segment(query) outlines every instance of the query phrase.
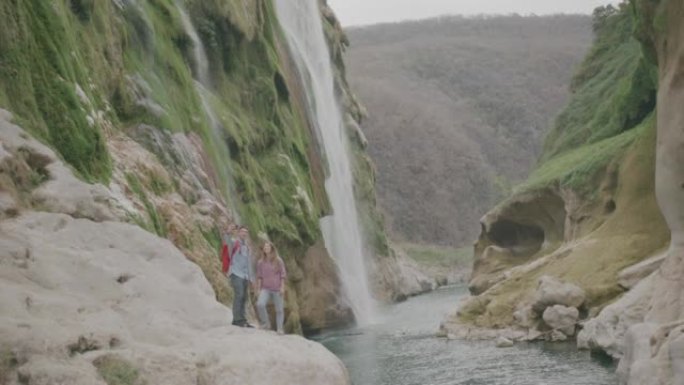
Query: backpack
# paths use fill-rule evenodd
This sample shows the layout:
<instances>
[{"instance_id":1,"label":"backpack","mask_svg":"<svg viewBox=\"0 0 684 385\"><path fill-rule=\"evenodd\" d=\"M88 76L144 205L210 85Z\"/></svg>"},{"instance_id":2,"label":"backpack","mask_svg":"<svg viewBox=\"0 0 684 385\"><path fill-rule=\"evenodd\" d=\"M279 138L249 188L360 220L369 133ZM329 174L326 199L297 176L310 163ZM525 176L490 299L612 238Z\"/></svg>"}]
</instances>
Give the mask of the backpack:
<instances>
[{"instance_id":1,"label":"backpack","mask_svg":"<svg viewBox=\"0 0 684 385\"><path fill-rule=\"evenodd\" d=\"M222 260L222 271L225 275L228 272L232 258L239 249L240 247L240 242L236 240L233 245L231 250L229 250L228 243L222 242L221 258Z\"/></svg>"}]
</instances>

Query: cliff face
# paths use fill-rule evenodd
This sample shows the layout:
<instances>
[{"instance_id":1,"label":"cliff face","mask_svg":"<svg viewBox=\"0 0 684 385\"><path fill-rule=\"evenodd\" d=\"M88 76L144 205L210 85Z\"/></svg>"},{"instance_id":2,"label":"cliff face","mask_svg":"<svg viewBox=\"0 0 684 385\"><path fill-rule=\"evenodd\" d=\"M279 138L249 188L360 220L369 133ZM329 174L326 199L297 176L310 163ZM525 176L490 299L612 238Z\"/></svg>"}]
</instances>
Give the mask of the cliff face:
<instances>
[{"instance_id":1,"label":"cliff face","mask_svg":"<svg viewBox=\"0 0 684 385\"><path fill-rule=\"evenodd\" d=\"M671 242L660 268L646 279L632 301L622 300L613 305L630 313L636 308L642 310L637 316L624 322L623 356L618 371L622 384L679 384L684 376L684 308L682 304L684 273L682 268L684 259L684 179L684 112L681 107L684 102L684 25L684 2L677 0L659 1L633 1L639 24L637 30L649 57L657 59L659 77L658 105L657 109L658 127L656 174L656 190L658 201L671 233Z\"/></svg>"},{"instance_id":2,"label":"cliff face","mask_svg":"<svg viewBox=\"0 0 684 385\"><path fill-rule=\"evenodd\" d=\"M684 114L681 108L684 98L684 3L679 0L633 1L617 9L605 8L595 14L596 44L573 83L574 97L547 139L546 150L540 166L518 193L482 218L482 233L475 247L477 259L470 289L476 295L462 306L460 312L444 326L451 331L471 331L472 326L507 328L506 333L520 339L563 339L573 335L579 326L578 347L606 352L620 361L618 372L621 384L679 384L684 376L682 285L682 246L684 181Z\"/></svg>"},{"instance_id":3,"label":"cliff face","mask_svg":"<svg viewBox=\"0 0 684 385\"><path fill-rule=\"evenodd\" d=\"M657 83L655 66L643 55L640 43L633 36L634 20L630 7L625 3L618 8L596 13L594 23L596 35L594 45L572 82L572 98L547 137L540 163L527 181L517 188L514 194L481 219L482 232L475 246L476 259L469 289L475 296L464 304L451 323L490 328L515 328L519 338L564 338L574 335L574 328L565 330L565 336L559 335L545 313L546 308L559 304L566 306L562 300L542 301L547 275L574 286L583 293L583 301L574 305L579 311L579 321L595 316L608 304L618 298L637 281L656 269L661 260L657 259L636 272L624 271L629 267L658 254L668 246L669 231L657 205L654 180L656 144L655 100Z\"/></svg>"},{"instance_id":4,"label":"cliff face","mask_svg":"<svg viewBox=\"0 0 684 385\"><path fill-rule=\"evenodd\" d=\"M292 65L270 2L158 1L110 1L68 0L49 5L43 2L5 2L0 10L6 28L0 35L0 102L28 132L56 150L83 180L104 184L122 203L116 219L135 223L171 241L201 267L221 302L228 303L231 293L218 267L219 229L231 220L249 225L255 238L267 236L277 244L290 272L292 291L288 297L289 329L296 331L318 329L351 321L351 311L340 302L341 291L335 265L323 247L318 219L330 212L324 187L326 165L305 112L305 92ZM354 144L358 192L371 255L389 255L382 220L375 208L373 168L363 149L363 135L357 123L361 118L360 108L346 85L341 53L346 40L331 10L322 3L322 13L337 70L340 94L348 113L349 135ZM329 304L322 307L300 306L305 303ZM27 201L25 209L36 209L36 205Z\"/></svg>"},{"instance_id":5,"label":"cliff face","mask_svg":"<svg viewBox=\"0 0 684 385\"><path fill-rule=\"evenodd\" d=\"M89 373L83 383L94 383L95 367L89 364L123 346L118 358L130 363L145 355L143 344L160 348L139 370L152 383L167 383L159 369L174 360L195 367L194 354L205 355L207 366L220 370L225 360L219 345L244 346L251 337L222 326L231 315L213 300L229 304L232 294L219 265L220 229L231 221L248 224L255 241L268 236L279 248L289 270L286 329L296 333L351 323L353 316L343 300L336 265L324 247L318 219L330 211L324 186L326 164L303 106L307 91L300 85L270 1L64 0L56 1L8 1L0 3L0 106L3 110L0 143L0 222L3 245L0 262L12 269L2 269L3 302L14 311L3 315L1 382L20 376L47 376L48 366L35 362L78 356L62 366L81 368L64 378ZM369 198L364 207L372 256L388 254L381 218L375 212L372 168L360 144L355 147L359 198ZM361 113L346 85L341 57L342 35L329 8L322 11L338 70L340 96L349 110L349 136L357 140L363 136L357 125ZM280 379L289 383L345 383L347 374L335 359L322 353L322 378L286 374ZM30 341L22 344L14 337L22 327L39 334L43 330L60 329L44 348ZM282 344L281 355L307 360L305 342L295 339ZM169 361L161 356L174 346L189 345L198 330L207 335L198 344ZM93 313L91 325L79 330L70 320ZM45 319L56 302L67 306L54 321ZM135 320L149 312L151 329L139 328ZM187 314L187 324L174 328L175 314ZM246 364L245 378L262 381L248 372L260 364ZM173 299L198 296L196 305L185 299L175 307ZM69 269L48 250L53 243ZM170 274L184 285L159 291L178 282L163 277ZM198 266L202 273L177 258L181 255ZM135 258L118 266L112 258ZM254 341L273 344L269 337L254 337ZM219 375L208 369L208 384ZM99 290L98 281L116 283ZM74 301L88 302L89 306L75 306ZM153 267L145 264L161 257Z\"/></svg>"}]
</instances>

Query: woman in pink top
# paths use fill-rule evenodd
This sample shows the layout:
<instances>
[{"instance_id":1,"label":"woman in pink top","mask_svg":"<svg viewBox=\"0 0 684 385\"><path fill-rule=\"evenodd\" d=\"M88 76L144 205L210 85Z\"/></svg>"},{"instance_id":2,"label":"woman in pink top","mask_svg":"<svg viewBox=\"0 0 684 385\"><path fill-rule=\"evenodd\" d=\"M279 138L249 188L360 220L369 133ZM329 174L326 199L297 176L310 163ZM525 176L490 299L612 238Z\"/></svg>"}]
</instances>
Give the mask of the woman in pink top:
<instances>
[{"instance_id":1,"label":"woman in pink top","mask_svg":"<svg viewBox=\"0 0 684 385\"><path fill-rule=\"evenodd\" d=\"M276 311L277 332L283 335L284 313L284 305L283 300L285 291L286 273L284 262L278 255L273 244L269 242L265 242L261 250L261 255L257 263L257 290L259 294L257 304L257 309L262 328L272 329L270 319L266 309L269 300L273 301Z\"/></svg>"}]
</instances>

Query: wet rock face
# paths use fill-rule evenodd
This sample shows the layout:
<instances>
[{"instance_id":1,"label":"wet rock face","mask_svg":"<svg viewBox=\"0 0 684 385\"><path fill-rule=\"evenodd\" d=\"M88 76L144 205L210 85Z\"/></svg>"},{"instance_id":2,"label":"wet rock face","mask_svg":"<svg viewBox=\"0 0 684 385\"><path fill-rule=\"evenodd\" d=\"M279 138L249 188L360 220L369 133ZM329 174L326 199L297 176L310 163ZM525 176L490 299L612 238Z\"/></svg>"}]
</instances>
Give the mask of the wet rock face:
<instances>
[{"instance_id":1,"label":"wet rock face","mask_svg":"<svg viewBox=\"0 0 684 385\"><path fill-rule=\"evenodd\" d=\"M577 286L569 283L565 283L553 277L547 276L542 276L539 281L539 285L536 292L531 306L534 311L539 314L543 314L548 307L556 305L561 305L565 307L580 308L584 303L586 296L583 290Z\"/></svg>"},{"instance_id":2,"label":"wet rock face","mask_svg":"<svg viewBox=\"0 0 684 385\"><path fill-rule=\"evenodd\" d=\"M288 271L294 278L299 301L298 311L303 331L305 335L315 334L324 329L338 328L353 322L354 317L350 307L342 301L341 285L337 276L335 263L328 254L322 241L319 241L308 250L299 262L299 268L298 272Z\"/></svg>"}]
</instances>

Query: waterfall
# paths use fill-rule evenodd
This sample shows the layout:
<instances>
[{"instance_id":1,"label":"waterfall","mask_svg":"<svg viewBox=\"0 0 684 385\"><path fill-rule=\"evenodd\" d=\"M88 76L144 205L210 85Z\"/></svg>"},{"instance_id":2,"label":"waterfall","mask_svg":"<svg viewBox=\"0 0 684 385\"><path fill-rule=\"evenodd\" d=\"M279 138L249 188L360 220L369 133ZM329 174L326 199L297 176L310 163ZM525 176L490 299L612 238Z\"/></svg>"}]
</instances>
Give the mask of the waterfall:
<instances>
[{"instance_id":1,"label":"waterfall","mask_svg":"<svg viewBox=\"0 0 684 385\"><path fill-rule=\"evenodd\" d=\"M211 140L216 148L221 152L226 152L225 159L220 159L215 166L217 167L217 172L223 175L230 181L228 186L224 187L228 195L227 199L235 220L239 220L239 215L234 204L233 197L234 193L232 179L232 172L229 165L230 159L230 155L223 140L223 127L210 101L211 77L209 69L209 63L205 48L190 18L180 0L176 0L176 6L180 15L182 25L186 34L191 40L194 65L193 72L195 80L195 88L199 96L202 108L206 118L211 126Z\"/></svg>"},{"instance_id":2,"label":"waterfall","mask_svg":"<svg viewBox=\"0 0 684 385\"><path fill-rule=\"evenodd\" d=\"M325 186L333 211L332 215L320 220L326 247L337 263L344 291L359 324L367 324L373 321L374 303L370 294L363 247L356 204L353 189L353 178L348 140L341 107L336 97L332 63L329 50L324 33L318 0L278 0L274 2L279 22L287 40L291 53L307 91L307 97L309 118L316 128L327 159L329 171Z\"/></svg>"},{"instance_id":3,"label":"waterfall","mask_svg":"<svg viewBox=\"0 0 684 385\"><path fill-rule=\"evenodd\" d=\"M181 22L186 33L192 42L194 65L194 73L195 79L201 83L201 85L208 88L210 86L209 63L204 46L189 16L178 0L176 4L181 18Z\"/></svg>"}]
</instances>

